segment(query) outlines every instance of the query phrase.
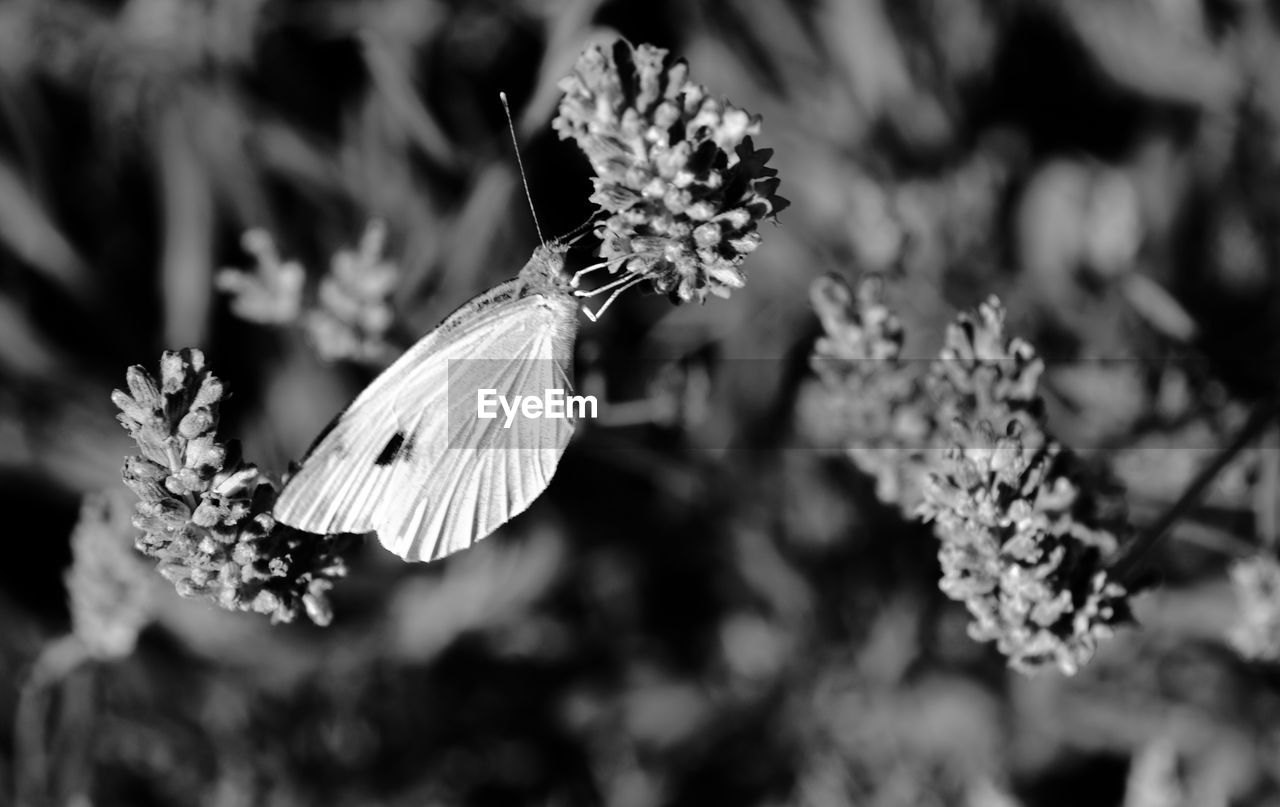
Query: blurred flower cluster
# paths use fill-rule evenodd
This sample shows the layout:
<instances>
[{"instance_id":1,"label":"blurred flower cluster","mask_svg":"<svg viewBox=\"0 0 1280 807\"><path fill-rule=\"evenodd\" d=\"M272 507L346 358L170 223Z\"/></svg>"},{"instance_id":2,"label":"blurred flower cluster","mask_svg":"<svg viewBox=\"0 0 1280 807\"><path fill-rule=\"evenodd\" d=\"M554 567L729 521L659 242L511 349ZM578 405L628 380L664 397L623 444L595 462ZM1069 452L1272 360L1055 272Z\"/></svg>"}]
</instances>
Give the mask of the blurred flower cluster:
<instances>
[{"instance_id":1,"label":"blurred flower cluster","mask_svg":"<svg viewBox=\"0 0 1280 807\"><path fill-rule=\"evenodd\" d=\"M1280 564L1273 555L1260 553L1235 564L1231 571L1231 576L1240 605L1240 621L1231 634L1231 642L1240 653L1247 658L1273 661L1280 660Z\"/></svg>"},{"instance_id":2,"label":"blurred flower cluster","mask_svg":"<svg viewBox=\"0 0 1280 807\"><path fill-rule=\"evenodd\" d=\"M870 171L858 172L845 190L849 212L846 224L855 265L869 273L892 273L918 280L936 281L949 274L982 278L998 261L1000 245L989 237L999 220L1001 203L1022 160L1018 140L1006 134L987 138L964 161L935 176L906 176L890 182Z\"/></svg>"},{"instance_id":3,"label":"blurred flower cluster","mask_svg":"<svg viewBox=\"0 0 1280 807\"><path fill-rule=\"evenodd\" d=\"M133 651L139 632L151 620L153 605L153 578L151 569L134 547L138 531L132 524L132 508L125 500L127 493L120 491L118 495L105 493L86 496L82 504L79 520L71 536L72 564L66 578L74 634L80 639L93 657L106 659L126 656Z\"/></svg>"},{"instance_id":4,"label":"blurred flower cluster","mask_svg":"<svg viewBox=\"0 0 1280 807\"><path fill-rule=\"evenodd\" d=\"M132 523L144 533L136 539L137 549L158 561L158 570L184 596L205 596L228 610L246 610L269 615L273 622L289 622L303 610L312 621L324 626L332 619L327 592L346 571L341 553L345 546L338 539L313 537L276 524L270 513L276 491L255 465L245 463L217 439L218 407L225 393L223 384L207 369L202 351L190 349L162 354L158 381L137 365L126 373L128 392L116 390L111 398L120 410L119 420L139 447L140 454L125 458L124 481L139 498Z\"/></svg>"},{"instance_id":5,"label":"blurred flower cluster","mask_svg":"<svg viewBox=\"0 0 1280 807\"><path fill-rule=\"evenodd\" d=\"M304 311L303 296L306 272L299 262L282 260L271 236L263 230L249 230L243 237L243 247L257 260L253 270L223 268L215 278L219 288L230 295L233 313L250 322L277 325L301 324L319 355L326 360L351 360L375 365L387 362L395 352L384 336L395 318L388 299L400 278L398 267L383 258L386 239L386 225L376 220L369 223L356 250L340 250L332 257L329 272L321 279L314 307Z\"/></svg>"},{"instance_id":6,"label":"blurred flower cluster","mask_svg":"<svg viewBox=\"0 0 1280 807\"><path fill-rule=\"evenodd\" d=\"M635 280L646 279L675 302L704 301L709 294L724 297L745 283L740 264L760 243L758 224L786 207L789 202L776 194L779 183L775 170L766 165L773 151L755 148L751 137L759 133L760 118L708 94L707 88L688 80L688 64L649 44L633 47L620 39L610 47L592 46L581 55L572 74L559 83L564 94L553 126L562 139L572 138L588 157L595 174L592 200L608 217L595 228L602 241L600 253L614 272L623 267Z\"/></svg>"},{"instance_id":7,"label":"blurred flower cluster","mask_svg":"<svg viewBox=\"0 0 1280 807\"><path fill-rule=\"evenodd\" d=\"M904 331L901 322L882 301L883 283L874 277L863 280L854 291L844 279L833 275L815 280L810 291L812 304L824 331L815 344L811 364L823 385L817 403L844 451L857 468L875 479L877 497L911 515L922 500L922 483L930 458L927 448L936 429L934 415L925 392L919 364L902 358Z\"/></svg>"},{"instance_id":8,"label":"blurred flower cluster","mask_svg":"<svg viewBox=\"0 0 1280 807\"><path fill-rule=\"evenodd\" d=\"M879 280L863 281L856 296L839 278L821 278L813 284L812 299L825 333L815 345L812 363L824 386L823 397L845 451L857 467L874 477L879 498L930 520L940 541L941 589L951 598L965 603L974 619L968 632L977 641L993 641L1014 667L1027 672L1051 664L1071 675L1092 657L1096 643L1129 618L1126 588L1108 577L1104 564L1128 532L1122 500L1107 476L1092 471L1046 433L1038 384L1044 366L1029 343L1004 336L1004 308L993 298L951 324L940 357L928 364L902 361L903 330L893 313L879 301Z\"/></svg>"}]
</instances>

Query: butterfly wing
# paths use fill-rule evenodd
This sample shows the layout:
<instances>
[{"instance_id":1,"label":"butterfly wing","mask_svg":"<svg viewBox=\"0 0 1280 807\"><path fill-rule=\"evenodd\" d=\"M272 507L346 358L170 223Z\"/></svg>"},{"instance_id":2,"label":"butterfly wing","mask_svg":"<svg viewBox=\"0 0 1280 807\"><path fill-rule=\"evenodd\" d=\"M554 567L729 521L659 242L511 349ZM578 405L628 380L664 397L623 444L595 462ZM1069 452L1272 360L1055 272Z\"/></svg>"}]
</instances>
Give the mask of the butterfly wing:
<instances>
[{"instance_id":1,"label":"butterfly wing","mask_svg":"<svg viewBox=\"0 0 1280 807\"><path fill-rule=\"evenodd\" d=\"M510 429L501 430L503 419L477 420L474 396L460 390L483 386L508 394L531 394L532 386L568 387L577 309L571 298L555 294L522 294L520 280L506 282L467 303L376 378L318 441L277 501L273 512L278 520L306 531L320 533L377 531L382 544L408 560L431 559L470 545L528 506L546 488L574 428L570 420L517 420Z\"/></svg>"},{"instance_id":2,"label":"butterfly wing","mask_svg":"<svg viewBox=\"0 0 1280 807\"><path fill-rule=\"evenodd\" d=\"M391 487L411 494L393 497L390 507L379 511L374 525L385 547L408 560L432 560L464 549L528 507L547 488L574 430L573 420L514 416L508 420L501 408L492 419L477 418L477 392L489 388L515 401L515 395L542 398L546 389L571 390L572 335L576 325L576 304L557 300L556 305L529 312L535 327L506 334L493 353L503 358L455 362L449 372L448 445L428 456L413 458L396 469Z\"/></svg>"}]
</instances>

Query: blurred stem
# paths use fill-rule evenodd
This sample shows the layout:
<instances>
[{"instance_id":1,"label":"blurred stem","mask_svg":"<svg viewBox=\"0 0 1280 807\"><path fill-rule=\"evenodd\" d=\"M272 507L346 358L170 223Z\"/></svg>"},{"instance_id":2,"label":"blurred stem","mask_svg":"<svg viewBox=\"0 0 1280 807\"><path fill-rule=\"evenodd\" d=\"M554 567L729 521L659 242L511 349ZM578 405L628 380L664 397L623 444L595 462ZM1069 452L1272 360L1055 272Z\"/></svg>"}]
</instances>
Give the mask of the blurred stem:
<instances>
[{"instance_id":1,"label":"blurred stem","mask_svg":"<svg viewBox=\"0 0 1280 807\"><path fill-rule=\"evenodd\" d=\"M48 794L43 791L49 780L47 752L49 745L46 735L48 716L43 706L45 701L42 696L51 687L61 682L88 658L87 648L75 635L69 634L46 642L34 660L30 671L19 693L15 714L14 737L14 774L15 804L19 807L31 807L45 803Z\"/></svg>"},{"instance_id":2,"label":"blurred stem","mask_svg":"<svg viewBox=\"0 0 1280 807\"><path fill-rule=\"evenodd\" d=\"M1275 423L1280 412L1280 400L1270 399L1256 406L1229 445L1219 451L1209 463L1204 466L1178 499L1154 522L1146 527L1131 541L1122 548L1109 570L1112 579L1126 586L1131 585L1147 553L1157 545L1180 519L1197 506L1220 472L1240 453Z\"/></svg>"},{"instance_id":3,"label":"blurred stem","mask_svg":"<svg viewBox=\"0 0 1280 807\"><path fill-rule=\"evenodd\" d=\"M1280 537L1280 464L1280 429L1273 426L1263 435L1260 446L1261 460L1261 473L1254 492L1254 508L1260 541L1263 547L1274 550Z\"/></svg>"}]
</instances>

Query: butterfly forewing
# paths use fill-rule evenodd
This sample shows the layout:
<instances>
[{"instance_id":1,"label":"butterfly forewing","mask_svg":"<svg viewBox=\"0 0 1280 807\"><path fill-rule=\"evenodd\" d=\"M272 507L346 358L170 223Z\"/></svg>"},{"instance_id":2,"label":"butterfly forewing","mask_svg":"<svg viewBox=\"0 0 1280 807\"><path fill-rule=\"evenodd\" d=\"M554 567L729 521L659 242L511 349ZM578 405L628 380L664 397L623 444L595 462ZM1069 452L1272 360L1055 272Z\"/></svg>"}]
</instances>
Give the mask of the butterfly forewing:
<instances>
[{"instance_id":1,"label":"butterfly forewing","mask_svg":"<svg viewBox=\"0 0 1280 807\"><path fill-rule=\"evenodd\" d=\"M570 392L569 375L572 341L563 339L565 321L575 322L576 310L569 304L557 309L545 309L540 313L561 324L556 328L540 324L524 339L517 333L506 334L497 346L509 358L462 360L451 363L448 444L427 463L409 463L396 471L407 477L394 485L419 491L419 495L393 503L376 527L389 549L409 559L430 560L463 549L526 508L547 487L574 429L570 419L534 419L518 416L509 419L499 410L497 418L477 418L476 393L484 388L497 391L515 401L520 395L541 397L549 388Z\"/></svg>"},{"instance_id":2,"label":"butterfly forewing","mask_svg":"<svg viewBox=\"0 0 1280 807\"><path fill-rule=\"evenodd\" d=\"M504 430L505 418L477 419L475 388L491 388L506 396L533 395L554 387L568 391L577 311L571 296L555 292L522 294L522 281L513 279L473 299L415 345L368 386L317 443L279 497L273 512L278 520L308 532L324 533L377 531L381 543L408 560L431 559L465 548L526 508L546 488L573 430L572 421L517 418ZM548 259L537 253L533 261Z\"/></svg>"}]
</instances>

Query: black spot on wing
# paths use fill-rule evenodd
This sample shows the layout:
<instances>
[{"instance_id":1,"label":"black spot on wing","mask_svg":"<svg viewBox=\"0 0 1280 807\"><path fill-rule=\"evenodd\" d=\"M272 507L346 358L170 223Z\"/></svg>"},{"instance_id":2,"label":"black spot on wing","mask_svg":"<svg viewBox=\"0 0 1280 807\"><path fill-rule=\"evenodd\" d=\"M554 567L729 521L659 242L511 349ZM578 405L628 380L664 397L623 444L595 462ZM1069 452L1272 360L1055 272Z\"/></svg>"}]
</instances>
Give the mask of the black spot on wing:
<instances>
[{"instance_id":1,"label":"black spot on wing","mask_svg":"<svg viewBox=\"0 0 1280 807\"><path fill-rule=\"evenodd\" d=\"M381 467L389 465L399 459L408 459L413 444L407 440L404 432L396 431L381 451L375 460L375 465Z\"/></svg>"}]
</instances>

